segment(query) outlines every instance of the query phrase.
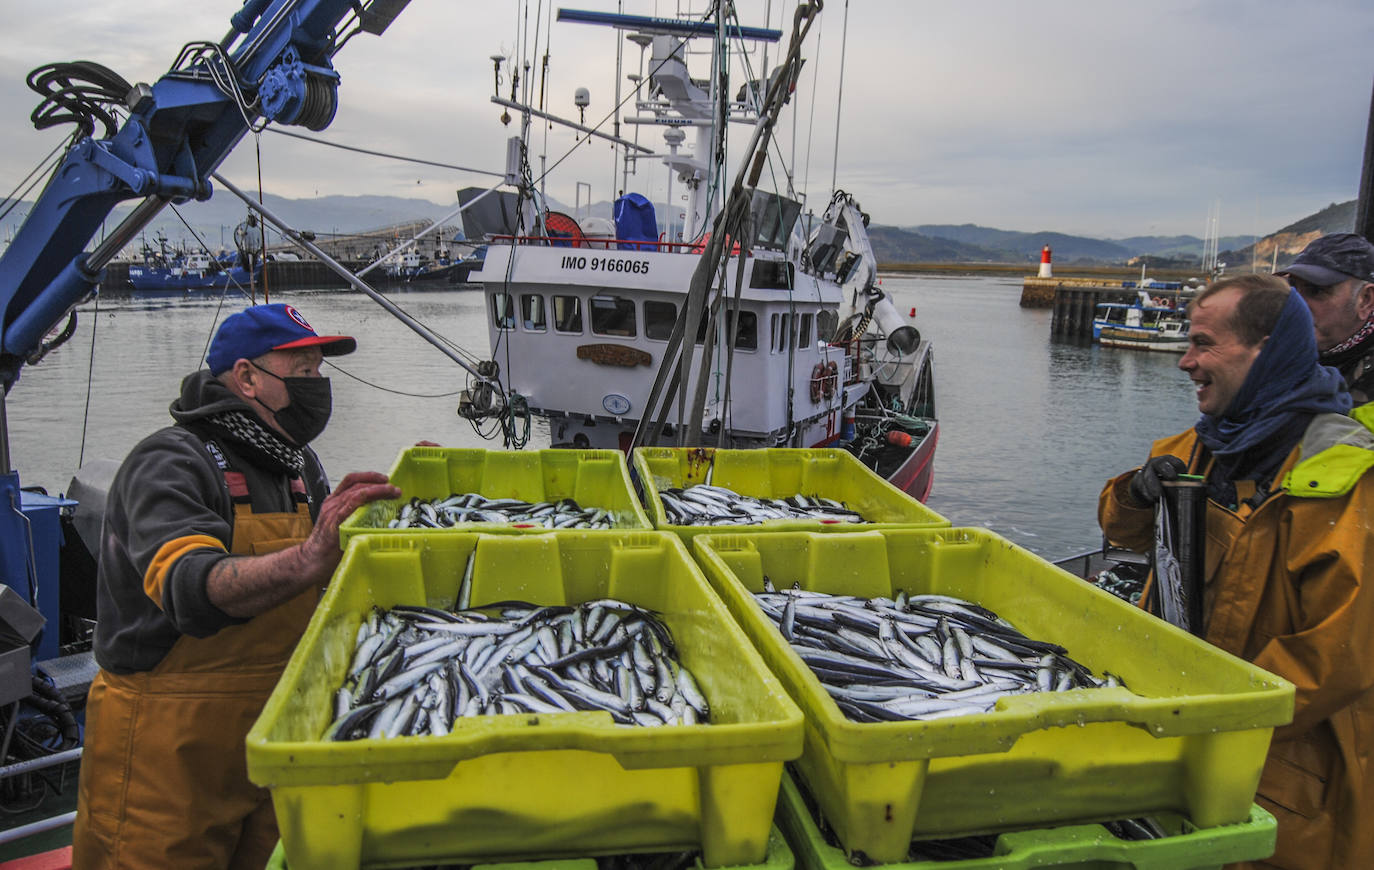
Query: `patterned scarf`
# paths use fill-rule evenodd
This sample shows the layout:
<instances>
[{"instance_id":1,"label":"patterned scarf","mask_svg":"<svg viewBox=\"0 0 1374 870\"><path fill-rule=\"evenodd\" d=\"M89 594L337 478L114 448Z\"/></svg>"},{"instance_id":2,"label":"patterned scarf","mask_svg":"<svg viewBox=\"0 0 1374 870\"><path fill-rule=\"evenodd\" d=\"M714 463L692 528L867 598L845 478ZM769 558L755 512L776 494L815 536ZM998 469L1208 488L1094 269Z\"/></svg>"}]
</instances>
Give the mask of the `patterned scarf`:
<instances>
[{"instance_id":1,"label":"patterned scarf","mask_svg":"<svg viewBox=\"0 0 1374 870\"><path fill-rule=\"evenodd\" d=\"M283 441L280 436L265 426L257 417L241 411L227 411L205 417L205 422L222 432L228 439L254 453L268 465L303 477L305 466L305 456L302 450Z\"/></svg>"},{"instance_id":2,"label":"patterned scarf","mask_svg":"<svg viewBox=\"0 0 1374 870\"><path fill-rule=\"evenodd\" d=\"M1322 357L1330 357L1348 350L1356 346L1374 334L1374 314L1349 338L1324 352Z\"/></svg>"}]
</instances>

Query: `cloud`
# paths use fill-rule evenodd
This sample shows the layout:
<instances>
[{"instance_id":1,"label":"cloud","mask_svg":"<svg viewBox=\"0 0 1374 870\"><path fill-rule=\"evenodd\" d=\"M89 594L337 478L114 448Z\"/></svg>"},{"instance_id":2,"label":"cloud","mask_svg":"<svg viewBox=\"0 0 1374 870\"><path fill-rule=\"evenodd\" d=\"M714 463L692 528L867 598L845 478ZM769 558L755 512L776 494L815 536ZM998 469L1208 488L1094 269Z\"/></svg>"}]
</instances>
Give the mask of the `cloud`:
<instances>
[{"instance_id":1,"label":"cloud","mask_svg":"<svg viewBox=\"0 0 1374 870\"><path fill-rule=\"evenodd\" d=\"M1049 229L1115 237L1150 232L1199 234L1211 203L1223 201L1222 233L1267 232L1328 204L1355 196L1374 76L1374 7L1360 2L1317 2L1297 7L1274 0L1167 0L1141 5L1064 0L928 4L891 0L830 0L810 40L800 88L777 130L777 151L796 158L796 177L817 209L827 198L838 152L837 184L857 195L877 222L888 224L971 222L1011 229ZM627 74L640 70L639 49L611 29L553 22L550 4L536 4L520 19L517 4L424 0L410 4L383 37L358 36L335 59L342 78L339 115L322 137L366 148L497 171L505 167L505 138L518 132L519 120L503 128L492 96L492 54L529 55L528 91L556 114L576 119L573 88L590 88L589 123L607 116L615 102L615 46L624 44L621 96L628 94ZM29 130L24 120L38 99L22 85L26 71L47 61L86 58L107 64L131 80L155 80L190 39L221 39L237 2L156 0L112 7L53 0L9 12L6 53L0 60L0 112L13 126L0 167L0 187L8 192L63 135ZM451 201L456 187L486 183L484 177L348 154L264 133L261 145L263 183L278 194L378 193ZM591 183L593 199L605 199L622 185L622 168L606 144L535 125L532 138L533 170L559 163L548 193L572 203L578 181ZM739 0L741 23L790 28L790 12L780 0ZM227 160L222 170L242 186L256 185L259 158L250 138ZM669 172L655 161L645 161L630 185L662 197ZM622 134L661 149L657 131L622 126ZM582 0L572 5L615 11L613 0ZM667 14L666 3L626 11ZM693 74L705 76L704 57L696 56ZM504 65L503 96L509 91L510 62ZM551 72L540 75L546 51Z\"/></svg>"}]
</instances>

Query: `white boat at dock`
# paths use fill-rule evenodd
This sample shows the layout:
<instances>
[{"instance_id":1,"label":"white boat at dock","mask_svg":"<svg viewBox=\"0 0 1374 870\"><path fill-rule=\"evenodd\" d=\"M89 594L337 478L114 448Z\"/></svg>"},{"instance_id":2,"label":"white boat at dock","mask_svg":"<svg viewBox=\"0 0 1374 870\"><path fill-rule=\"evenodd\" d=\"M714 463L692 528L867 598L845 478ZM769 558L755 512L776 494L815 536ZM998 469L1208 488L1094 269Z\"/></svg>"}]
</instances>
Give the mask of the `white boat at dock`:
<instances>
[{"instance_id":1,"label":"white boat at dock","mask_svg":"<svg viewBox=\"0 0 1374 870\"><path fill-rule=\"evenodd\" d=\"M1092 327L1094 342L1107 346L1182 353L1187 350L1189 325L1185 307L1173 300L1152 298L1146 290L1139 290L1138 300L1132 304L1116 303L1102 303L1097 305Z\"/></svg>"},{"instance_id":2,"label":"white boat at dock","mask_svg":"<svg viewBox=\"0 0 1374 870\"><path fill-rule=\"evenodd\" d=\"M785 34L764 28L704 27L701 22L560 10L558 20L615 27L648 49L650 74L626 124L662 130L666 147L659 153L586 127L579 130L615 141L629 159L660 159L688 190L684 222L667 235L647 198L630 193L616 200L616 238L592 240L571 216L551 211L536 189L526 189L500 210L529 229L491 236L482 271L472 276L484 287L494 375L500 386L478 385L462 413L476 417L524 413L547 420L555 445L623 449L653 443L739 448L844 446L896 486L922 500L930 490L937 426L933 396L932 349L877 284L876 260L866 234L868 219L853 196L836 190L823 214L800 220L804 206L794 191L737 184L727 197L703 179L727 178L713 118L754 127L755 141L781 108L801 59L793 53L769 79L738 90L689 76L686 47L690 41L776 42ZM559 119L497 96L492 100L529 117ZM511 155L528 154L528 146L512 139ZM689 131L696 136L691 152L681 149ZM507 177L523 175L523 166L512 165Z\"/></svg>"}]
</instances>

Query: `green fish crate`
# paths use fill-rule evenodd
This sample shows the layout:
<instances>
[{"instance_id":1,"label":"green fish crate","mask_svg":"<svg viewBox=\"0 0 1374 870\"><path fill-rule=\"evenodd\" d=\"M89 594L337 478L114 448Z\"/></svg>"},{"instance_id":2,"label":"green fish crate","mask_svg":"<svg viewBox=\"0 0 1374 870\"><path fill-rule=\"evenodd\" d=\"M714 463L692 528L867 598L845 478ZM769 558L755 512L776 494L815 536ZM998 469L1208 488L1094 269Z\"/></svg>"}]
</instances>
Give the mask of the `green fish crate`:
<instances>
[{"instance_id":1,"label":"green fish crate","mask_svg":"<svg viewBox=\"0 0 1374 870\"><path fill-rule=\"evenodd\" d=\"M451 862L459 863L699 850L707 867L756 864L765 858L783 764L802 752L802 715L728 613L678 539L658 532L589 531L538 535L453 534L419 537L368 535L353 538L310 624L246 741L249 778L272 792L285 855L293 870ZM349 669L358 628L372 608L403 604L453 608L469 555L475 552L470 598L474 606L515 599L542 605L574 605L608 596L654 611L675 637L679 660L692 672L711 707L711 725L618 727L605 711L459 718L449 735L327 742L320 739L333 717L333 695Z\"/></svg>"},{"instance_id":2,"label":"green fish crate","mask_svg":"<svg viewBox=\"0 0 1374 870\"><path fill-rule=\"evenodd\" d=\"M728 449L640 447L634 450L632 460L635 480L645 508L655 528L677 534L689 545L695 536L728 531L803 531L834 532L893 528L948 527L951 522L873 472L847 450L836 448L811 448ZM663 489L709 483L755 498L784 498L795 495L821 496L841 502L862 515L867 522L855 523L816 519L767 520L760 524L732 526L678 525L670 522L659 496Z\"/></svg>"},{"instance_id":3,"label":"green fish crate","mask_svg":"<svg viewBox=\"0 0 1374 870\"><path fill-rule=\"evenodd\" d=\"M1273 855L1277 825L1273 816L1256 804L1251 804L1249 818L1239 823L1198 829L1186 817L1170 812L1155 817L1168 836L1151 840L1128 841L1116 838L1100 823L1022 830L998 834L989 856L956 860L908 860L882 865L887 870L1031 870L1042 866L1081 870L1208 870L1235 862L1257 860ZM828 842L801 792L790 776L784 775L776 820L791 844L799 870L853 870L844 850Z\"/></svg>"},{"instance_id":4,"label":"green fish crate","mask_svg":"<svg viewBox=\"0 0 1374 870\"><path fill-rule=\"evenodd\" d=\"M1292 720L1294 689L1290 683L1220 650L1090 585L985 529L951 528L825 534L801 533L706 535L693 540L698 564L806 716L804 751L795 767L846 850L880 863L902 860L911 841L1178 811L1204 829L1247 820L1273 728ZM1020 694L1001 698L992 712L928 720L861 723L848 719L753 599L767 575L780 589L798 582L804 590L871 597L930 593L956 596L992 610L1034 639L1062 644L1071 656L1098 675L1116 674L1126 687Z\"/></svg>"},{"instance_id":5,"label":"green fish crate","mask_svg":"<svg viewBox=\"0 0 1374 870\"><path fill-rule=\"evenodd\" d=\"M598 870L598 864L595 858L570 858L473 864L468 870ZM779 828L775 825L770 831L765 856L761 863L736 865L716 870L792 870L796 865L793 853ZM280 842L268 862L266 870L292 870L286 862L284 850ZM704 868L699 857L691 867ZM621 856L623 863L629 856Z\"/></svg>"},{"instance_id":6,"label":"green fish crate","mask_svg":"<svg viewBox=\"0 0 1374 870\"><path fill-rule=\"evenodd\" d=\"M411 447L402 450L389 473L390 481L402 490L401 500L377 502L361 507L340 526L341 546L346 547L350 538L360 534L427 536L469 532L529 533L551 531L534 523L464 522L448 529L390 529L387 524L411 498L432 499L473 491L487 498L512 498L532 502L555 502L569 497L585 508L601 508L610 512L616 529L649 529L653 527L631 486L625 454L617 450L595 450L553 449L522 451L491 450L474 448Z\"/></svg>"}]
</instances>

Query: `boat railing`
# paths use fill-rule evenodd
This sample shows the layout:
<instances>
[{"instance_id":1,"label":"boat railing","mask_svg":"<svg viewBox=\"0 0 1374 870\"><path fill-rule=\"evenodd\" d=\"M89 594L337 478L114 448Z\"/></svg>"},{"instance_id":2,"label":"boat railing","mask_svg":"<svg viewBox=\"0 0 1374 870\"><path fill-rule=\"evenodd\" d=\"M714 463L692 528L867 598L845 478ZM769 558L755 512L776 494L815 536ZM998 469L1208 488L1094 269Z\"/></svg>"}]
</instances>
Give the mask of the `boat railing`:
<instances>
[{"instance_id":1,"label":"boat railing","mask_svg":"<svg viewBox=\"0 0 1374 870\"><path fill-rule=\"evenodd\" d=\"M1053 564L1082 579L1089 579L1103 569L1119 563L1142 565L1148 563L1148 557L1141 554L1111 546L1104 541L1101 546L1055 560Z\"/></svg>"},{"instance_id":2,"label":"boat railing","mask_svg":"<svg viewBox=\"0 0 1374 870\"><path fill-rule=\"evenodd\" d=\"M680 253L702 253L705 249L705 241L685 242L674 242L659 240L636 240L605 237L584 237L575 239L561 236L530 236L494 235L489 237L490 243L541 246L586 250L631 251L655 250L659 252Z\"/></svg>"}]
</instances>

